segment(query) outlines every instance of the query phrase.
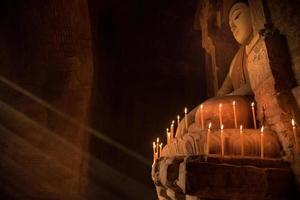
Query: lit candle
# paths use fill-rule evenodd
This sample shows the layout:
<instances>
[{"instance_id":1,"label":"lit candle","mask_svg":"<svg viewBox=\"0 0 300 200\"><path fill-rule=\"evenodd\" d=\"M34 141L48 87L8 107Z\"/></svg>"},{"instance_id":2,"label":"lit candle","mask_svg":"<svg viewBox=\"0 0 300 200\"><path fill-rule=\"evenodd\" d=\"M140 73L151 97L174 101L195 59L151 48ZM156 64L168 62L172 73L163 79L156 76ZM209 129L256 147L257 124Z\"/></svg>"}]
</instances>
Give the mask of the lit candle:
<instances>
[{"instance_id":1,"label":"lit candle","mask_svg":"<svg viewBox=\"0 0 300 200\"><path fill-rule=\"evenodd\" d=\"M223 132L224 126L222 123L221 127L220 131L221 129L221 155L224 156L224 133Z\"/></svg>"},{"instance_id":2,"label":"lit candle","mask_svg":"<svg viewBox=\"0 0 300 200\"><path fill-rule=\"evenodd\" d=\"M234 100L232 104L233 106L234 120L235 124L235 128L237 128L237 122L236 111L236 107L235 106L236 102Z\"/></svg>"},{"instance_id":3,"label":"lit candle","mask_svg":"<svg viewBox=\"0 0 300 200\"><path fill-rule=\"evenodd\" d=\"M219 119L220 127L221 127L223 123L222 120L222 104L219 104Z\"/></svg>"},{"instance_id":4,"label":"lit candle","mask_svg":"<svg viewBox=\"0 0 300 200\"><path fill-rule=\"evenodd\" d=\"M262 126L261 129L260 137L260 141L261 145L260 144L261 148L261 159L265 158L264 157L264 126Z\"/></svg>"},{"instance_id":5,"label":"lit candle","mask_svg":"<svg viewBox=\"0 0 300 200\"><path fill-rule=\"evenodd\" d=\"M210 121L208 128L207 137L206 151L206 155L210 154L209 153L210 147L210 135L211 127L212 125Z\"/></svg>"},{"instance_id":6,"label":"lit candle","mask_svg":"<svg viewBox=\"0 0 300 200\"><path fill-rule=\"evenodd\" d=\"M187 110L186 106L184 110L185 116L185 129L188 130L188 125L187 114Z\"/></svg>"},{"instance_id":7,"label":"lit candle","mask_svg":"<svg viewBox=\"0 0 300 200\"><path fill-rule=\"evenodd\" d=\"M167 139L167 145L171 144L170 143L170 133L168 128L166 129Z\"/></svg>"},{"instance_id":8,"label":"lit candle","mask_svg":"<svg viewBox=\"0 0 300 200\"><path fill-rule=\"evenodd\" d=\"M241 155L244 156L244 142L243 129L243 125L240 125L240 141L241 145L240 143L241 149Z\"/></svg>"},{"instance_id":9,"label":"lit candle","mask_svg":"<svg viewBox=\"0 0 300 200\"><path fill-rule=\"evenodd\" d=\"M171 133L171 140L173 140L174 136L174 119L171 124L171 129L170 127Z\"/></svg>"},{"instance_id":10,"label":"lit candle","mask_svg":"<svg viewBox=\"0 0 300 200\"><path fill-rule=\"evenodd\" d=\"M201 122L202 130L204 130L204 125L203 112L203 104L201 104L200 108Z\"/></svg>"},{"instance_id":11,"label":"lit candle","mask_svg":"<svg viewBox=\"0 0 300 200\"><path fill-rule=\"evenodd\" d=\"M162 153L161 155L163 143L162 142L159 146L159 154L161 158Z\"/></svg>"},{"instance_id":12,"label":"lit candle","mask_svg":"<svg viewBox=\"0 0 300 200\"><path fill-rule=\"evenodd\" d=\"M178 114L177 116L177 130L179 128L180 120L180 116Z\"/></svg>"},{"instance_id":13,"label":"lit candle","mask_svg":"<svg viewBox=\"0 0 300 200\"><path fill-rule=\"evenodd\" d=\"M153 162L155 162L156 158L156 145L154 141L153 143Z\"/></svg>"},{"instance_id":14,"label":"lit candle","mask_svg":"<svg viewBox=\"0 0 300 200\"><path fill-rule=\"evenodd\" d=\"M298 141L296 127L295 121L296 120L292 119L293 132L295 140L295 147L296 155L298 155Z\"/></svg>"},{"instance_id":15,"label":"lit candle","mask_svg":"<svg viewBox=\"0 0 300 200\"><path fill-rule=\"evenodd\" d=\"M257 129L256 119L254 106L255 104L253 101L251 105L252 109L252 114L253 118L254 128Z\"/></svg>"},{"instance_id":16,"label":"lit candle","mask_svg":"<svg viewBox=\"0 0 300 200\"><path fill-rule=\"evenodd\" d=\"M159 146L159 138L157 138L156 143L157 141L156 145L156 149L157 157L158 159Z\"/></svg>"}]
</instances>

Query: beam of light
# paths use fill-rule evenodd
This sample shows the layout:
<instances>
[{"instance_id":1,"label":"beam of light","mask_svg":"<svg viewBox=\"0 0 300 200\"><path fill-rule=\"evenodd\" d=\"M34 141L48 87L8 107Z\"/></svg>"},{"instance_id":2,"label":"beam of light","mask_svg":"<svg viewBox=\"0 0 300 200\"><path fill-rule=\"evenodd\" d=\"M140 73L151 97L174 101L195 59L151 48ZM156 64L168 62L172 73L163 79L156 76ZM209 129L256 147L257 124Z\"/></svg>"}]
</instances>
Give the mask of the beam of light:
<instances>
[{"instance_id":1,"label":"beam of light","mask_svg":"<svg viewBox=\"0 0 300 200\"><path fill-rule=\"evenodd\" d=\"M28 168L21 167L18 159L14 158L15 154L10 152L2 153L0 155L1 164L0 166L1 170L7 171L6 173L11 175L11 176L6 183L14 188L16 187L22 191L14 192L30 195L32 191L27 191L25 186L28 180L26 179L40 181L42 179L46 181L44 185L54 188L59 189L55 182L50 181L46 178L48 174L54 170L59 171L60 174L72 174L73 172L72 165L68 166L59 158L53 155L49 155L38 147L32 144L28 141L0 124L0 136L7 138L4 144L14 144L15 147L19 149L26 149L26 152L34 152L34 154L38 156L39 160L43 162L50 163L52 167L46 168L38 168L28 173ZM97 179L104 180L106 185L112 186L114 188L119 192L130 196L134 199L141 199L143 194L152 195L152 193L149 188L129 177L112 168L94 156L77 147L77 146L58 136L49 130L44 128L23 114L11 108L6 108L17 113L11 113L13 118L17 116L16 120L26 126L31 128L34 131L52 138L59 146L63 146L67 151L66 152L71 152L77 154L83 154L84 162L89 162L88 169L93 179ZM84 182L88 182L90 177L83 176ZM102 187L96 182L92 182L94 183L93 187ZM134 192L135 188L142 193L138 193ZM19 172L22 172L23 176L19 176ZM5 107L2 104L0 108ZM76 179L77 182L82 180ZM16 173L11 174L12 171ZM27 170L26 174L24 170Z\"/></svg>"},{"instance_id":2,"label":"beam of light","mask_svg":"<svg viewBox=\"0 0 300 200\"><path fill-rule=\"evenodd\" d=\"M63 112L53 106L30 92L24 89L18 85L2 76L0 76L0 81L14 90L17 91L27 97L43 106L59 116L77 126L82 129L91 133L99 139L109 144L117 149L134 158L142 163L147 164L145 165L151 166L151 161L143 156L132 150L126 147L120 143L101 133L90 127L89 127L75 119Z\"/></svg>"}]
</instances>

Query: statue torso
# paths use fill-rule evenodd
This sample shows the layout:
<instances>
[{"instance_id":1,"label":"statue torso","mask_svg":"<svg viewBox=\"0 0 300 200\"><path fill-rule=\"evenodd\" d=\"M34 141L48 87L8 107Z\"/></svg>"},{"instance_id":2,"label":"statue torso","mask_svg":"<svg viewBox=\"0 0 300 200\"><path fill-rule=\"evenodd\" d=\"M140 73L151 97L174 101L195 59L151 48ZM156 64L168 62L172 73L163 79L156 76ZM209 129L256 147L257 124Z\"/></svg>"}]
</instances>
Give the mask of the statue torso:
<instances>
[{"instance_id":1,"label":"statue torso","mask_svg":"<svg viewBox=\"0 0 300 200\"><path fill-rule=\"evenodd\" d=\"M247 83L249 83L249 78L246 65L247 61L247 57L245 51L245 45L241 46L239 50L235 56L231 64L230 71L230 76L234 91L240 88L243 85Z\"/></svg>"}]
</instances>

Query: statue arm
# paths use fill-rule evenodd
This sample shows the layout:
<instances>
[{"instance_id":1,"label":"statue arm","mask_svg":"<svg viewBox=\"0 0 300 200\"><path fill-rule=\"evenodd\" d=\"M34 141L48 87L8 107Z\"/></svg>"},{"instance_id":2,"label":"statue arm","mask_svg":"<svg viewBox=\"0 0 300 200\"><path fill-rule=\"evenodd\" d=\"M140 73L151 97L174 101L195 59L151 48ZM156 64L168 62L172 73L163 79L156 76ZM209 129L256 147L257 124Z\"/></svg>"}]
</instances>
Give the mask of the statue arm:
<instances>
[{"instance_id":1,"label":"statue arm","mask_svg":"<svg viewBox=\"0 0 300 200\"><path fill-rule=\"evenodd\" d=\"M233 87L229 73L228 73L220 89L218 90L217 95L218 96L224 96L228 94L233 91Z\"/></svg>"}]
</instances>

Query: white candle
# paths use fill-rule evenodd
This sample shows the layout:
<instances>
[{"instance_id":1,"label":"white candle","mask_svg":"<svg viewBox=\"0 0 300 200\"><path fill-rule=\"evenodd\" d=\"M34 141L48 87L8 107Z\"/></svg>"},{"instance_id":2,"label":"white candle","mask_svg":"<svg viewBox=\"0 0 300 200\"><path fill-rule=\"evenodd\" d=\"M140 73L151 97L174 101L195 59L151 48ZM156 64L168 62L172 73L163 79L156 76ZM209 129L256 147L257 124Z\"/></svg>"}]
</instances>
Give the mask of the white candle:
<instances>
[{"instance_id":1,"label":"white candle","mask_svg":"<svg viewBox=\"0 0 300 200\"><path fill-rule=\"evenodd\" d=\"M236 102L234 100L232 104L233 106L233 112L234 116L235 128L237 128L237 122L236 111L236 107L235 106Z\"/></svg>"},{"instance_id":2,"label":"white candle","mask_svg":"<svg viewBox=\"0 0 300 200\"><path fill-rule=\"evenodd\" d=\"M201 104L200 108L201 122L202 130L204 130L204 125L203 112L203 104Z\"/></svg>"},{"instance_id":3,"label":"white candle","mask_svg":"<svg viewBox=\"0 0 300 200\"><path fill-rule=\"evenodd\" d=\"M298 140L296 126L295 121L296 120L292 119L293 132L295 140L295 148L296 154L297 156L299 152L298 151Z\"/></svg>"},{"instance_id":4,"label":"white candle","mask_svg":"<svg viewBox=\"0 0 300 200\"><path fill-rule=\"evenodd\" d=\"M171 144L170 143L170 133L168 128L166 129L167 139L167 145Z\"/></svg>"},{"instance_id":5,"label":"white candle","mask_svg":"<svg viewBox=\"0 0 300 200\"><path fill-rule=\"evenodd\" d=\"M211 127L212 125L210 121L208 128L207 137L206 151L206 155L208 155L210 150L210 135Z\"/></svg>"},{"instance_id":6,"label":"white candle","mask_svg":"<svg viewBox=\"0 0 300 200\"><path fill-rule=\"evenodd\" d=\"M153 143L153 162L155 162L156 158L156 145L154 141Z\"/></svg>"},{"instance_id":7,"label":"white candle","mask_svg":"<svg viewBox=\"0 0 300 200\"><path fill-rule=\"evenodd\" d=\"M157 155L158 154L159 148L159 138L157 138L156 142L157 142L156 147L157 149L156 150ZM158 155L157 156L158 159Z\"/></svg>"},{"instance_id":8,"label":"white candle","mask_svg":"<svg viewBox=\"0 0 300 200\"><path fill-rule=\"evenodd\" d=\"M264 126L262 126L261 129L260 137L260 141L261 145L260 144L261 148L261 159L265 158L264 157Z\"/></svg>"},{"instance_id":9,"label":"white candle","mask_svg":"<svg viewBox=\"0 0 300 200\"><path fill-rule=\"evenodd\" d=\"M255 104L253 101L251 105L252 109L252 114L253 118L254 128L257 129L256 119L254 106Z\"/></svg>"},{"instance_id":10,"label":"white candle","mask_svg":"<svg viewBox=\"0 0 300 200\"><path fill-rule=\"evenodd\" d=\"M185 121L184 119L185 123L185 128L187 132L188 129L188 125L187 114L187 110L186 106L184 110L185 116Z\"/></svg>"},{"instance_id":11,"label":"white candle","mask_svg":"<svg viewBox=\"0 0 300 200\"><path fill-rule=\"evenodd\" d=\"M220 128L223 123L222 120L222 104L219 104L219 118Z\"/></svg>"},{"instance_id":12,"label":"white candle","mask_svg":"<svg viewBox=\"0 0 300 200\"><path fill-rule=\"evenodd\" d=\"M243 125L240 125L240 141L241 151L241 155L244 156L244 142L243 129Z\"/></svg>"},{"instance_id":13,"label":"white candle","mask_svg":"<svg viewBox=\"0 0 300 200\"><path fill-rule=\"evenodd\" d=\"M221 129L221 155L224 156L224 133L223 132L224 126L222 123L221 127L220 131Z\"/></svg>"},{"instance_id":14,"label":"white candle","mask_svg":"<svg viewBox=\"0 0 300 200\"><path fill-rule=\"evenodd\" d=\"M159 155L161 158L161 155L163 143L162 142L159 146Z\"/></svg>"},{"instance_id":15,"label":"white candle","mask_svg":"<svg viewBox=\"0 0 300 200\"><path fill-rule=\"evenodd\" d=\"M174 138L174 121L172 121L171 128L170 127L171 133L171 140L175 139Z\"/></svg>"}]
</instances>

